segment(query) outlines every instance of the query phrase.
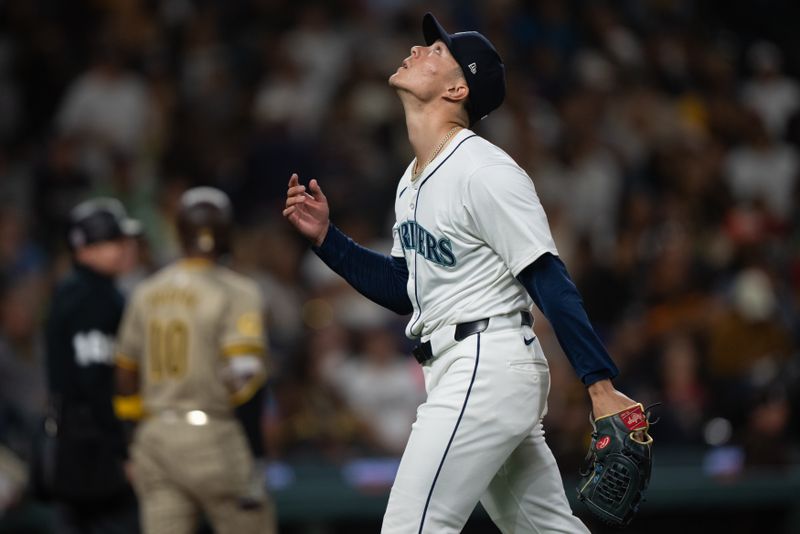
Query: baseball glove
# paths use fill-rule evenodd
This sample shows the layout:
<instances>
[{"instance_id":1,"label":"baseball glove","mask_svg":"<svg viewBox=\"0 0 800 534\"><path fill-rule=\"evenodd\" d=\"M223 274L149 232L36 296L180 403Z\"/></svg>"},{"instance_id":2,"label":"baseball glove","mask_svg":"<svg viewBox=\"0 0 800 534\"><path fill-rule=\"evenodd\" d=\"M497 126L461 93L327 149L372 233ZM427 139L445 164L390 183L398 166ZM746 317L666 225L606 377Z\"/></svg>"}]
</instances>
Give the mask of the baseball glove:
<instances>
[{"instance_id":1,"label":"baseball glove","mask_svg":"<svg viewBox=\"0 0 800 534\"><path fill-rule=\"evenodd\" d=\"M589 415L593 430L591 444L580 473L581 479L578 485L578 498L586 504L590 511L607 524L621 526L628 525L637 512L644 492L648 485L651 473L653 439L648 433L650 425L649 414L640 403L619 412L596 419Z\"/></svg>"}]
</instances>

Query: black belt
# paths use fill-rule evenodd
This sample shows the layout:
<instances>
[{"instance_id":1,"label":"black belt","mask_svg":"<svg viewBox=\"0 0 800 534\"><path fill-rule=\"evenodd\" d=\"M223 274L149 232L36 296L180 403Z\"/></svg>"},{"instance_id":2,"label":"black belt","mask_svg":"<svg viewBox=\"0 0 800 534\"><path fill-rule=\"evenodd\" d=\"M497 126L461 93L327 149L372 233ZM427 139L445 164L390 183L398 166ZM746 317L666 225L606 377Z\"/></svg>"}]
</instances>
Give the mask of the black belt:
<instances>
[{"instance_id":1,"label":"black belt","mask_svg":"<svg viewBox=\"0 0 800 534\"><path fill-rule=\"evenodd\" d=\"M490 318L485 318L477 320L458 324L455 329L454 340L459 342L472 335L485 331L489 324ZM412 353L417 361L422 365L433 358L433 354L430 340L418 345L413 349ZM520 312L522 326L533 326L533 317L531 313L527 311Z\"/></svg>"}]
</instances>

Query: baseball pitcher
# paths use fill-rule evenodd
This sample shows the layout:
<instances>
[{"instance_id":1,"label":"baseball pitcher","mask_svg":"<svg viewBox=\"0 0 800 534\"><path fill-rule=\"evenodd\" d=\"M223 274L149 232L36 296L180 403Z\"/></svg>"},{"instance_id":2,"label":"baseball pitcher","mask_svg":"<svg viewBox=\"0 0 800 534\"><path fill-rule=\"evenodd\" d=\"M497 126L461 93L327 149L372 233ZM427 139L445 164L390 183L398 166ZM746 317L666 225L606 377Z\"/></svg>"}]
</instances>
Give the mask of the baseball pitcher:
<instances>
[{"instance_id":1,"label":"baseball pitcher","mask_svg":"<svg viewBox=\"0 0 800 534\"><path fill-rule=\"evenodd\" d=\"M428 397L420 407L390 495L382 533L458 533L479 500L503 533L588 533L582 522L571 513L554 457L546 443L542 426L550 380L547 360L533 331L530 308L534 302L549 319L568 358L591 397L598 432L610 427L609 421L637 422L626 430L649 448L641 406L611 386L618 371L589 323L579 295L560 258L531 178L504 152L469 129L505 100L505 68L494 46L479 32L448 33L430 13L423 19L424 46L415 46L389 80L403 104L410 143L416 156L398 182L395 198L394 244L389 257L360 247L330 223L328 203L316 179L306 188L294 174L289 181L284 216L313 243L315 253L366 297L401 314L412 314L405 333L421 342L413 353L423 367ZM615 490L633 488L620 499L607 487L602 470L609 457L597 454L583 492L596 510L610 509L609 520L621 509L634 508L648 476L630 477ZM640 464L621 465L615 455L614 474ZM598 436L593 446L608 445L614 437Z\"/></svg>"}]
</instances>

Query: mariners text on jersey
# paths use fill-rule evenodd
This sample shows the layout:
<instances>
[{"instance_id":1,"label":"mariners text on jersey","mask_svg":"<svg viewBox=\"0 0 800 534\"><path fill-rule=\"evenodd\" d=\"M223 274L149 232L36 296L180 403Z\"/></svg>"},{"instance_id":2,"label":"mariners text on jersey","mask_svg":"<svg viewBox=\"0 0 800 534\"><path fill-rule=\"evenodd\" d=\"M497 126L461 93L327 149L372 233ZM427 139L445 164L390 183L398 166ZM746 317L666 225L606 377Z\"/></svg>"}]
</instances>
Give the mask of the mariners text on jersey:
<instances>
[{"instance_id":1,"label":"mariners text on jersey","mask_svg":"<svg viewBox=\"0 0 800 534\"><path fill-rule=\"evenodd\" d=\"M412 249L429 261L447 267L453 267L457 262L452 250L452 244L450 240L446 238L438 238L432 234L421 225L414 221L404 221L399 227L400 239L404 250Z\"/></svg>"}]
</instances>

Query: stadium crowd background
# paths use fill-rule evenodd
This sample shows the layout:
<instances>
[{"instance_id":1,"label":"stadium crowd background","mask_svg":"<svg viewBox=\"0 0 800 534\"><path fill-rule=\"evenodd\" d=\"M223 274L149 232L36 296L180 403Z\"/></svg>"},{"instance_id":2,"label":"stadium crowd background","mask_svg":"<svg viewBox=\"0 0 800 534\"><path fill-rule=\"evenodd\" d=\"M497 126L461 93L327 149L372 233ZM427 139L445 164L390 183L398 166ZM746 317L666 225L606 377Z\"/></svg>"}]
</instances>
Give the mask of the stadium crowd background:
<instances>
[{"instance_id":1,"label":"stadium crowd background","mask_svg":"<svg viewBox=\"0 0 800 534\"><path fill-rule=\"evenodd\" d=\"M416 406L424 396L421 374L402 333L404 321L362 299L318 261L280 216L290 172L319 179L331 202L333 220L359 242L389 253L394 185L411 158L401 106L385 81L420 38L421 14L433 10L448 28L476 28L490 36L507 64L509 94L506 103L476 130L508 151L532 177L546 208L559 250L583 294L589 314L621 370L618 387L643 402L664 402L654 433L658 447L725 451L708 462L710 471L730 475L753 466L777 468L798 462L798 349L800 345L800 188L800 36L793 27L800 11L792 1L718 3L686 0L409 2L401 0L310 2L290 0L21 0L0 2L0 442L25 460L44 406L42 327L51 288L70 265L63 238L67 213L79 200L96 195L117 196L147 227L137 262L121 283L128 291L142 277L176 257L177 245L171 222L180 192L193 185L213 185L228 192L235 204L238 231L230 265L257 279L267 301L272 369L262 425L268 458L292 461L319 457L335 463L354 457L397 455L403 447ZM546 429L562 470L574 474L588 442L587 397L540 314L535 325L551 363L553 379Z\"/></svg>"}]
</instances>

